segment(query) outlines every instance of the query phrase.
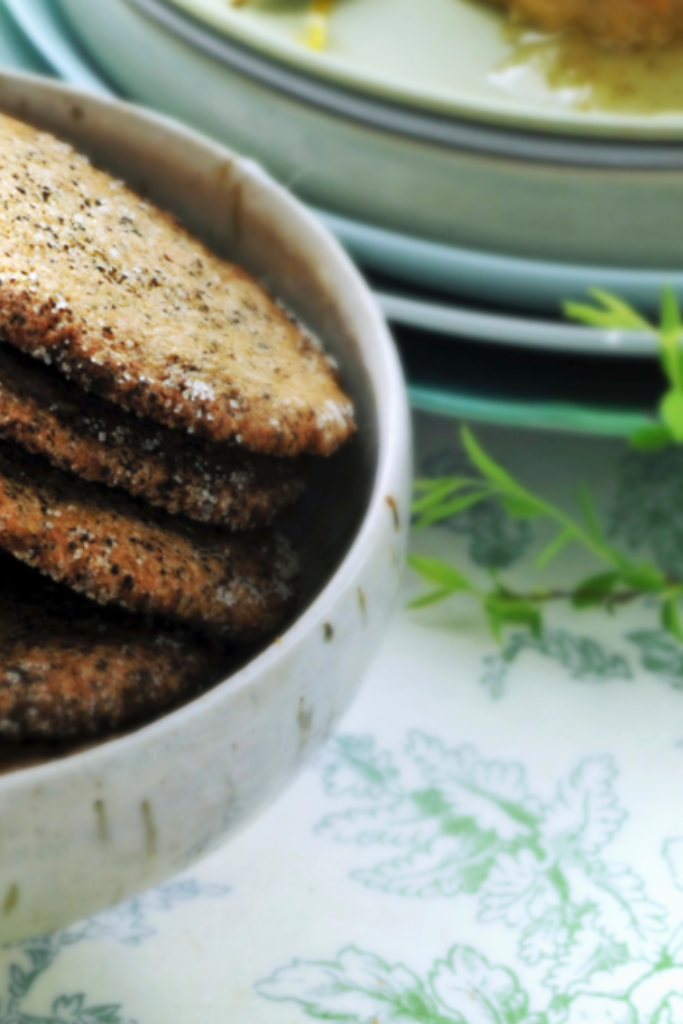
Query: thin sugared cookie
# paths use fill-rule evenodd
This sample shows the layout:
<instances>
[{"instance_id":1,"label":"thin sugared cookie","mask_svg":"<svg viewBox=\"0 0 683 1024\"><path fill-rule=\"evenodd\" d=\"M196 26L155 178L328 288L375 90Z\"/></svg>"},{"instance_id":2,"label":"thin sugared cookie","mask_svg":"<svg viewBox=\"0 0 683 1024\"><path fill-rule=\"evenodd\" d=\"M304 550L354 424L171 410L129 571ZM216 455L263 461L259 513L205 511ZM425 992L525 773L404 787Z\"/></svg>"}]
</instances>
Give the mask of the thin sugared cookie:
<instances>
[{"instance_id":1,"label":"thin sugared cookie","mask_svg":"<svg viewBox=\"0 0 683 1024\"><path fill-rule=\"evenodd\" d=\"M200 693L221 676L221 654L185 631L149 626L131 616L105 610L3 555L0 563L0 739L15 741L43 740L52 741L94 737L144 721Z\"/></svg>"},{"instance_id":2,"label":"thin sugared cookie","mask_svg":"<svg viewBox=\"0 0 683 1024\"><path fill-rule=\"evenodd\" d=\"M173 217L151 206L54 137L0 115L0 336L25 351L55 365L79 384L131 410L172 427L185 429L216 441L232 440L252 450L270 454L331 453L356 430L352 404L338 385L335 372L325 354L246 272L218 258L184 229Z\"/></svg>"},{"instance_id":3,"label":"thin sugared cookie","mask_svg":"<svg viewBox=\"0 0 683 1024\"><path fill-rule=\"evenodd\" d=\"M0 448L0 546L34 568L103 604L111 602L134 612L162 616L240 642L253 642L280 628L291 610L295 599L294 581L299 567L289 545L281 536L265 531L237 535L203 527L152 511L121 494L64 474L6 442Z\"/></svg>"},{"instance_id":4,"label":"thin sugared cookie","mask_svg":"<svg viewBox=\"0 0 683 1024\"><path fill-rule=\"evenodd\" d=\"M244 530L269 524L277 513L295 501L304 489L294 461L253 454L238 448L197 439L127 413L97 396L88 394L10 346L0 344L0 435L19 443L29 451L46 457L52 464L85 479L120 488L153 505L204 522Z\"/></svg>"}]
</instances>

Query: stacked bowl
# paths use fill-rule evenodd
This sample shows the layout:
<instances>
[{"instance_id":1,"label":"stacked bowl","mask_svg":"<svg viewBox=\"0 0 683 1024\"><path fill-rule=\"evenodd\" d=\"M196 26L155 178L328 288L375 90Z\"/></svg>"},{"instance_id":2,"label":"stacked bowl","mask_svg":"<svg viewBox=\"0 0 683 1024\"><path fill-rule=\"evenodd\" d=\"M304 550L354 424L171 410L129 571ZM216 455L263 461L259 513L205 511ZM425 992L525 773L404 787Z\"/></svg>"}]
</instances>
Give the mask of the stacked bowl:
<instances>
[{"instance_id":1,"label":"stacked bowl","mask_svg":"<svg viewBox=\"0 0 683 1024\"><path fill-rule=\"evenodd\" d=\"M591 287L607 289L647 310L655 307L664 283L683 295L680 253L683 230L683 78L680 55L568 54L561 40L511 31L499 9L466 0L349 0L334 9L322 50L306 44L308 10L304 0L256 0L247 6L212 0L4 0L10 13L55 70L69 81L104 92L110 90L164 111L254 157L320 214L367 273L401 345L415 406L471 418L614 433L628 432L648 415L660 385L654 361L655 341L647 334L582 329L561 320L562 300L584 298Z\"/></svg>"}]
</instances>

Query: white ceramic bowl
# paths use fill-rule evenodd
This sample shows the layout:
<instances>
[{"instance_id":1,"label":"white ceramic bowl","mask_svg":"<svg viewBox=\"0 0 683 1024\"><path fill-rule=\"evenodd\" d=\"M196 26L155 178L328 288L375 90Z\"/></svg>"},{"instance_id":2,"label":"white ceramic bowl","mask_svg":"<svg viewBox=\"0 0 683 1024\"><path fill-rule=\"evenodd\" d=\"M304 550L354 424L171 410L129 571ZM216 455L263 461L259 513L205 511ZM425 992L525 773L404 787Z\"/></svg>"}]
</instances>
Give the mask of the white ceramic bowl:
<instances>
[{"instance_id":1,"label":"white ceramic bowl","mask_svg":"<svg viewBox=\"0 0 683 1024\"><path fill-rule=\"evenodd\" d=\"M52 930L160 881L207 853L275 797L328 732L348 704L377 645L395 597L403 563L409 513L410 429L404 383L391 338L369 291L341 248L314 218L254 164L164 118L35 78L5 74L0 80L0 108L68 139L101 165L172 210L210 244L253 271L318 333L338 361L357 408L359 435L331 460L320 460L303 502L289 524L301 547L307 607L279 639L232 676L195 701L141 729L60 760L54 759L0 776L0 941Z\"/></svg>"},{"instance_id":2,"label":"white ceramic bowl","mask_svg":"<svg viewBox=\"0 0 683 1024\"><path fill-rule=\"evenodd\" d=\"M571 151L574 160L567 164L551 145L553 155L541 146L491 149L489 144L427 141L399 128L380 130L356 109L356 115L336 113L315 101L316 82L309 89L309 98L269 83L231 62L199 48L196 36L183 35L156 19L138 7L138 0L57 0L76 35L115 85L134 99L178 117L255 157L308 201L353 218L434 241L513 256L656 270L680 268L680 239L683 232L683 175L680 168L680 147L674 144L655 147L621 146L616 159L590 140L564 140L564 153ZM280 74L294 80L294 72L280 68ZM25 0L13 0L13 10Z\"/></svg>"}]
</instances>

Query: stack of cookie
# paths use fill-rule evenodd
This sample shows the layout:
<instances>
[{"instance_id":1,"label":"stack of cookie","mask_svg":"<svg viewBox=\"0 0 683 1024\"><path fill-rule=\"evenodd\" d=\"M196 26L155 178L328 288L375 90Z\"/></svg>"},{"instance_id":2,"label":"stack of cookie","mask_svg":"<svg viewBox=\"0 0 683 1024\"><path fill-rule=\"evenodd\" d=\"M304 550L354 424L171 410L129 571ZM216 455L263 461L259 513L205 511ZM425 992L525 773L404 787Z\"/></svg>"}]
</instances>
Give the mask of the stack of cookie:
<instances>
[{"instance_id":1,"label":"stack of cookie","mask_svg":"<svg viewBox=\"0 0 683 1024\"><path fill-rule=\"evenodd\" d=\"M287 542L270 527L273 519L303 491L297 455L330 455L355 429L352 406L321 348L245 272L212 254L173 218L150 205L58 140L8 118L0 120L0 428L0 547L44 575L5 567L0 607L0 737L57 739L96 734L148 716L206 686L220 671L220 647L263 640L283 623L295 604L296 557Z\"/></svg>"}]
</instances>

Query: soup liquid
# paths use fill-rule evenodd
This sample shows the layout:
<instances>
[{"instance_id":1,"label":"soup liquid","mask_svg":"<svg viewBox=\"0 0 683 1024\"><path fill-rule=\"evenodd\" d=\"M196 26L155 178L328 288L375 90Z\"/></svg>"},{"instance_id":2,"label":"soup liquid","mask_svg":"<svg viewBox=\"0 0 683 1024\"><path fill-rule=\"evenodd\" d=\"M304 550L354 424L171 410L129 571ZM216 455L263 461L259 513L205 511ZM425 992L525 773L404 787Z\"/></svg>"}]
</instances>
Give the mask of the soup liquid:
<instances>
[{"instance_id":1,"label":"soup liquid","mask_svg":"<svg viewBox=\"0 0 683 1024\"><path fill-rule=\"evenodd\" d=\"M659 50L629 52L609 50L575 30L549 36L509 24L505 32L512 46L512 53L493 74L491 79L507 91L525 94L538 91L541 81L546 97L578 110L639 114L683 112L683 40L679 39Z\"/></svg>"}]
</instances>

